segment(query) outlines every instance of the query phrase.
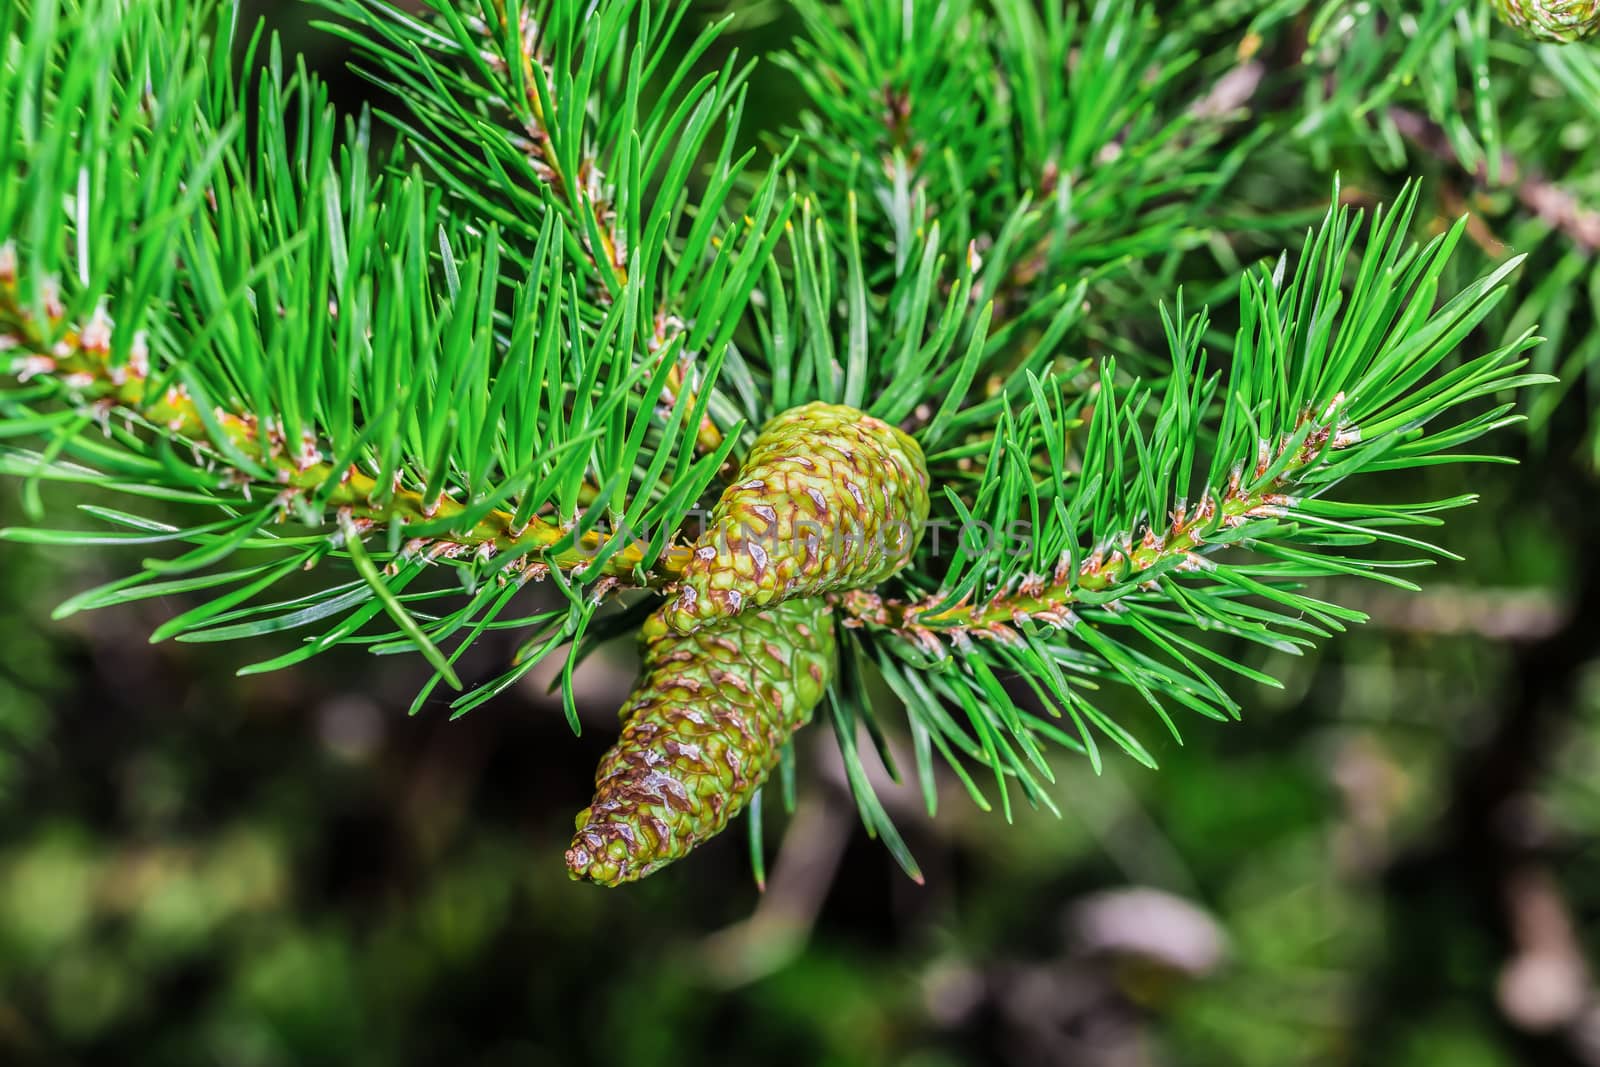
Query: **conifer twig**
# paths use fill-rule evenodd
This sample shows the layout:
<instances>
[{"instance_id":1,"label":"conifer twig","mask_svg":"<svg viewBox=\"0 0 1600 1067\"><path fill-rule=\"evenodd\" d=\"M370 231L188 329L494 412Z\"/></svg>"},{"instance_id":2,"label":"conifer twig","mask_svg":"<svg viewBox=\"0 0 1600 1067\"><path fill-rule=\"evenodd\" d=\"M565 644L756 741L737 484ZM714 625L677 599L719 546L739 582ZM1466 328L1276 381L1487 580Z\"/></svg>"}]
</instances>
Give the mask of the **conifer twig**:
<instances>
[{"instance_id":1,"label":"conifer twig","mask_svg":"<svg viewBox=\"0 0 1600 1067\"><path fill-rule=\"evenodd\" d=\"M118 366L111 362L112 322L100 310L82 324L66 323L64 307L47 300L45 324L37 323L16 297L16 257L9 243L0 247L0 354L10 355L9 372L22 383L43 378L54 380L104 427L116 413L141 419L169 437L189 443L208 466L224 468L223 483L237 486L248 500L254 490L276 494L285 521L300 503L312 502L335 511L362 533L396 522L437 531L408 540L401 557L441 561L467 556L527 558L518 570L522 580L541 578L552 566L579 573L604 544L604 535L591 531L570 548L553 556L544 552L567 538L569 528L536 517L518 529L514 513L498 508L453 528L449 520L465 514L468 508L442 492L430 499L397 483L386 490L356 464L336 472L320 442L308 435L298 442L286 442L280 426L262 427L258 417L217 408L206 414L182 381L158 381L142 338L134 343L130 357ZM610 587L636 579L644 545L636 543L620 549L602 565ZM665 552L643 584L659 586L672 581L687 562L688 550L676 547Z\"/></svg>"},{"instance_id":2,"label":"conifer twig","mask_svg":"<svg viewBox=\"0 0 1600 1067\"><path fill-rule=\"evenodd\" d=\"M557 195L576 200L587 216L583 241L590 261L602 275L601 297L607 301L628 285L627 241L606 190L608 181L592 151L585 153L574 176L564 173L559 155L552 150L553 138L535 72L542 76L547 67L539 51L539 26L528 7L520 8L516 60L519 64L530 114L525 131L530 139L528 154L535 169ZM683 353L669 371L661 402L669 409L686 385L688 356ZM696 436L696 447L703 455L718 450L724 437L709 414L703 417ZM672 333L682 329L682 321L662 310L656 314L653 355L665 349ZM508 16L506 0L493 0L502 35L508 29ZM599 238L598 255L589 236L591 232Z\"/></svg>"},{"instance_id":3,"label":"conifer twig","mask_svg":"<svg viewBox=\"0 0 1600 1067\"><path fill-rule=\"evenodd\" d=\"M897 630L939 657L945 655L939 636L960 646L975 638L1015 642L1019 628L1032 622L1070 630L1078 623L1071 607L1085 595L1121 588L1123 596L1146 589L1139 576L1175 559L1179 570L1200 571L1210 566L1207 554L1222 546L1207 544L1207 531L1234 528L1254 519L1286 517L1296 502L1289 494L1299 473L1327 454L1359 441L1357 429L1336 424L1338 400L1308 434L1296 433L1280 440L1274 448L1262 444L1253 481L1260 481L1293 448L1295 454L1281 473L1264 484L1247 489L1242 470L1235 468L1225 489L1208 493L1193 509L1180 504L1169 517L1169 524L1159 532L1153 526L1120 542L1098 547L1081 560L1064 552L1051 575L1025 574L1012 588L975 607L964 601L948 608L936 596L913 602L889 600L859 590L837 598L850 626Z\"/></svg>"}]
</instances>

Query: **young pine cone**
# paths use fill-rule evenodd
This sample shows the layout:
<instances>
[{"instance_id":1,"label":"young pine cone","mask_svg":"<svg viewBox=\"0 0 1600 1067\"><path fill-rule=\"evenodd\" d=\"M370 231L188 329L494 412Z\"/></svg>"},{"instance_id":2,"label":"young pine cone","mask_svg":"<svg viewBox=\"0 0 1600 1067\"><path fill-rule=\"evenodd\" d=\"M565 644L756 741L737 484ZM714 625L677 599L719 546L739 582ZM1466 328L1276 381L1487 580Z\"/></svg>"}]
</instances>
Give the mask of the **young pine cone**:
<instances>
[{"instance_id":1,"label":"young pine cone","mask_svg":"<svg viewBox=\"0 0 1600 1067\"><path fill-rule=\"evenodd\" d=\"M1600 33L1600 0L1493 0L1493 6L1503 21L1514 28L1535 39L1561 43L1572 43Z\"/></svg>"},{"instance_id":2,"label":"young pine cone","mask_svg":"<svg viewBox=\"0 0 1600 1067\"><path fill-rule=\"evenodd\" d=\"M903 431L854 408L817 402L786 411L764 426L733 484L721 496L682 576L677 598L666 607L667 624L685 634L713 620L786 600L877 585L908 564L929 515L929 477L920 445Z\"/></svg>"},{"instance_id":3,"label":"young pine cone","mask_svg":"<svg viewBox=\"0 0 1600 1067\"><path fill-rule=\"evenodd\" d=\"M744 808L777 765L783 745L806 722L823 695L834 668L835 638L830 606L821 598L792 600L683 635L671 631L658 611L642 629L645 674L622 711L623 733L598 764L595 799L577 818L577 831L565 858L572 878L609 886L634 881L681 857L722 830Z\"/></svg>"}]
</instances>

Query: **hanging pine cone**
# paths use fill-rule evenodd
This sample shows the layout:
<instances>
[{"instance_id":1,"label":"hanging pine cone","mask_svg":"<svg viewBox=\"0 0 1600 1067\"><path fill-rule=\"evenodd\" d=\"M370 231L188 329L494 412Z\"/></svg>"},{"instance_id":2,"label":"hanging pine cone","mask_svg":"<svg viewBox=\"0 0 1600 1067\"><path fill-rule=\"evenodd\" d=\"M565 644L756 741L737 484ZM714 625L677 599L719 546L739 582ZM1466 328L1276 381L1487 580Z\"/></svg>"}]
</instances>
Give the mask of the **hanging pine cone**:
<instances>
[{"instance_id":1,"label":"hanging pine cone","mask_svg":"<svg viewBox=\"0 0 1600 1067\"><path fill-rule=\"evenodd\" d=\"M577 831L565 858L572 878L612 886L641 879L721 832L748 803L778 763L782 747L811 714L824 693L834 667L835 639L831 610L823 599L793 600L684 635L671 632L660 611L647 620L643 632L645 674L621 712L624 730L597 767L595 799L577 818Z\"/></svg>"},{"instance_id":2,"label":"hanging pine cone","mask_svg":"<svg viewBox=\"0 0 1600 1067\"><path fill-rule=\"evenodd\" d=\"M761 431L734 483L723 493L685 571L677 599L667 606L667 623L686 633L709 621L785 600L876 585L905 567L915 549L929 510L929 478L920 445L901 430L851 407L818 402L791 409L771 420Z\"/></svg>"},{"instance_id":3,"label":"hanging pine cone","mask_svg":"<svg viewBox=\"0 0 1600 1067\"><path fill-rule=\"evenodd\" d=\"M1493 0L1493 5L1502 20L1514 28L1535 39L1561 43L1572 43L1600 33L1600 0Z\"/></svg>"}]
</instances>

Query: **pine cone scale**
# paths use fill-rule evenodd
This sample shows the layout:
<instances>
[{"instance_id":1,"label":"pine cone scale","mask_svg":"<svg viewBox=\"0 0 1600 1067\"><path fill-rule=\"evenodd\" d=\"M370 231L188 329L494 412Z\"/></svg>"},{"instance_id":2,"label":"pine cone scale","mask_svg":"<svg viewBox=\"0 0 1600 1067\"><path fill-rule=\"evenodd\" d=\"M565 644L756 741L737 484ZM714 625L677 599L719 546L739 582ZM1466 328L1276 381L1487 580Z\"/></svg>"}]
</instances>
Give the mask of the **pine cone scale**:
<instances>
[{"instance_id":1,"label":"pine cone scale","mask_svg":"<svg viewBox=\"0 0 1600 1067\"><path fill-rule=\"evenodd\" d=\"M684 635L671 631L659 611L644 624L645 674L623 711L623 734L598 764L594 801L577 817L577 829L566 858L572 877L610 886L634 881L687 854L700 843L720 832L745 806L775 768L784 744L808 719L824 693L833 668L835 640L830 608L822 599L793 600Z\"/></svg>"},{"instance_id":2,"label":"pine cone scale","mask_svg":"<svg viewBox=\"0 0 1600 1067\"><path fill-rule=\"evenodd\" d=\"M1600 33L1600 0L1493 0L1493 5L1502 21L1531 37L1555 43L1572 43Z\"/></svg>"},{"instance_id":3,"label":"pine cone scale","mask_svg":"<svg viewBox=\"0 0 1600 1067\"><path fill-rule=\"evenodd\" d=\"M764 426L740 473L715 507L708 528L695 547L665 621L685 634L714 620L790 599L873 586L893 576L910 561L929 510L929 478L920 446L902 431L853 408L816 402L783 413Z\"/></svg>"}]
</instances>

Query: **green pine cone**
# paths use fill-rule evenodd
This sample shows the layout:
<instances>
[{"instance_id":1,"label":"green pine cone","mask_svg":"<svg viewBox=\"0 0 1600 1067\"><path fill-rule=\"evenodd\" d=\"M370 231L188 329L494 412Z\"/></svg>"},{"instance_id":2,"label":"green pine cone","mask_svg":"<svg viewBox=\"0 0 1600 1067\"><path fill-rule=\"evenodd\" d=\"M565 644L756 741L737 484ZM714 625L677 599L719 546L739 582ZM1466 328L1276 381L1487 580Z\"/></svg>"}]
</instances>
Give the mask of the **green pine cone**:
<instances>
[{"instance_id":1,"label":"green pine cone","mask_svg":"<svg viewBox=\"0 0 1600 1067\"><path fill-rule=\"evenodd\" d=\"M921 447L908 434L855 408L818 402L791 409L774 418L762 429L734 483L721 496L683 574L677 598L665 609L670 626L687 633L710 621L786 600L873 586L896 574L910 561L927 518L929 478Z\"/></svg>"},{"instance_id":2,"label":"green pine cone","mask_svg":"<svg viewBox=\"0 0 1600 1067\"><path fill-rule=\"evenodd\" d=\"M645 674L621 713L624 730L597 767L595 797L577 817L577 831L565 858L572 878L612 886L638 880L684 855L723 830L748 803L779 762L781 749L822 699L835 665L835 636L830 606L820 598L790 601L685 635L672 632L658 611L642 628Z\"/></svg>"},{"instance_id":3,"label":"green pine cone","mask_svg":"<svg viewBox=\"0 0 1600 1067\"><path fill-rule=\"evenodd\" d=\"M1572 43L1600 33L1600 0L1493 0L1493 6L1504 22L1531 37L1541 40L1562 43Z\"/></svg>"}]
</instances>

